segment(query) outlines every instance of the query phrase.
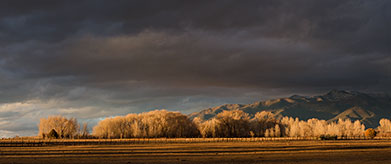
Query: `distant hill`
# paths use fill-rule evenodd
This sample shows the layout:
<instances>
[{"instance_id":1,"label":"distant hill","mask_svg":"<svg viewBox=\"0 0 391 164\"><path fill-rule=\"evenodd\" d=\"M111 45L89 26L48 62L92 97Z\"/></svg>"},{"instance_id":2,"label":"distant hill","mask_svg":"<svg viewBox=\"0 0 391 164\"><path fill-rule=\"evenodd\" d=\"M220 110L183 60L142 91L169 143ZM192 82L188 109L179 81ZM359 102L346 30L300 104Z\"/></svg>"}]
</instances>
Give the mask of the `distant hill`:
<instances>
[{"instance_id":1,"label":"distant hill","mask_svg":"<svg viewBox=\"0 0 391 164\"><path fill-rule=\"evenodd\" d=\"M270 111L277 114L279 116L284 116L297 117L303 120L314 118L322 119L332 121L338 120L339 118L344 119L359 120L367 126L365 127L374 127L378 126L378 123L381 118L391 118L391 97L386 94L372 94L353 91L337 90L333 90L323 95L307 97L307 96L294 95L290 97L257 102L245 105L239 104L228 104L206 109L199 112L191 113L189 118L199 117L206 120L212 118L222 111L238 109L242 110L252 116L256 113L262 111Z\"/></svg>"}]
</instances>

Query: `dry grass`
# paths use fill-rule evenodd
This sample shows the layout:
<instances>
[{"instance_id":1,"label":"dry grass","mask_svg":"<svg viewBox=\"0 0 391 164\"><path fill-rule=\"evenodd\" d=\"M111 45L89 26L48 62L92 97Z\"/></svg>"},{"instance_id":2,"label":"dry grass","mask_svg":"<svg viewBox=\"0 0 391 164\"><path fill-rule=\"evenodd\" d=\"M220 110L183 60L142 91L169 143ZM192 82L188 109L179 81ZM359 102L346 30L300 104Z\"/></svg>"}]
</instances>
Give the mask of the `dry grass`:
<instances>
[{"instance_id":1,"label":"dry grass","mask_svg":"<svg viewBox=\"0 0 391 164\"><path fill-rule=\"evenodd\" d=\"M66 146L62 145L52 146L26 147L0 147L0 163L283 163L383 163L391 163L391 142L388 140L342 140L340 141L272 141L250 142L214 142L192 143L164 143L134 144L104 145L95 144L89 145Z\"/></svg>"}]
</instances>

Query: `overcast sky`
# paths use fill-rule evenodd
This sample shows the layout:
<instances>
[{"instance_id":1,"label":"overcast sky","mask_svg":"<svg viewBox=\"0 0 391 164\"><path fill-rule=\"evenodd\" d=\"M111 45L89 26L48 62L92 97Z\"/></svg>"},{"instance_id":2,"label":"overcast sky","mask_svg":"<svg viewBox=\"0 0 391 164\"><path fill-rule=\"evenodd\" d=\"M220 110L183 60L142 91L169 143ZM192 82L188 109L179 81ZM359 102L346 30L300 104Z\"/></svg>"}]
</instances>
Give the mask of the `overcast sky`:
<instances>
[{"instance_id":1,"label":"overcast sky","mask_svg":"<svg viewBox=\"0 0 391 164\"><path fill-rule=\"evenodd\" d=\"M295 94L312 95L322 93L332 89L343 89L373 92L391 92L391 1L385 0L225 0L218 1L208 0L183 1L163 0L113 0L1 0L0 5L0 136L36 135L39 118L57 114L78 118L80 122L87 121L92 125L101 118L160 109L165 109L190 113L205 108L228 103L246 103Z\"/></svg>"}]
</instances>

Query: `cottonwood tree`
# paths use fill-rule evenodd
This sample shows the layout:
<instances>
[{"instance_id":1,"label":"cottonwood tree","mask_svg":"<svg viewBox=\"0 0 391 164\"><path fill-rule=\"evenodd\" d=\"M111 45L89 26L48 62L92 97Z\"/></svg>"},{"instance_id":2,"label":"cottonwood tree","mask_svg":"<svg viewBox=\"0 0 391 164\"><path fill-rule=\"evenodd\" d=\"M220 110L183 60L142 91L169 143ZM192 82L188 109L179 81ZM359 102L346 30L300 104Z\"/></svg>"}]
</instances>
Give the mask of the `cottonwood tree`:
<instances>
[{"instance_id":1,"label":"cottonwood tree","mask_svg":"<svg viewBox=\"0 0 391 164\"><path fill-rule=\"evenodd\" d=\"M271 113L273 112L266 111L263 111L256 113L253 119L251 119L250 124L250 128L254 135L260 137L265 136L266 130L274 127L279 124L279 120L276 119L275 114ZM269 131L267 135L269 136L270 132Z\"/></svg>"},{"instance_id":2,"label":"cottonwood tree","mask_svg":"<svg viewBox=\"0 0 391 164\"><path fill-rule=\"evenodd\" d=\"M230 111L224 111L220 113L216 116L216 120L218 124L220 133L219 136L224 137L248 137L249 135L249 128L250 130L249 124L250 118L248 114L240 110L232 110Z\"/></svg>"},{"instance_id":3,"label":"cottonwood tree","mask_svg":"<svg viewBox=\"0 0 391 164\"><path fill-rule=\"evenodd\" d=\"M157 110L153 111L139 114L130 114L126 116L119 116L112 118L108 118L101 121L93 128L93 135L102 138L128 138L132 137L145 138L168 137L199 137L199 132L197 126L187 116L182 114L178 112L171 112L164 110Z\"/></svg>"},{"instance_id":4,"label":"cottonwood tree","mask_svg":"<svg viewBox=\"0 0 391 164\"><path fill-rule=\"evenodd\" d=\"M72 118L68 119L62 116L49 116L47 119L43 118L40 119L40 122L38 126L39 130L39 136L42 137L46 136L50 131L54 129L60 138L73 138L77 133L79 129L79 124L78 124L76 119Z\"/></svg>"},{"instance_id":5,"label":"cottonwood tree","mask_svg":"<svg viewBox=\"0 0 391 164\"><path fill-rule=\"evenodd\" d=\"M89 134L88 129L88 123L83 123L82 130L81 128L80 134L81 138L87 138Z\"/></svg>"},{"instance_id":6,"label":"cottonwood tree","mask_svg":"<svg viewBox=\"0 0 391 164\"><path fill-rule=\"evenodd\" d=\"M212 118L212 119L202 122L197 122L199 123L198 127L202 137L214 137L212 138L218 137L224 137L222 136L221 136L220 127L220 120L219 122L216 118Z\"/></svg>"},{"instance_id":7,"label":"cottonwood tree","mask_svg":"<svg viewBox=\"0 0 391 164\"><path fill-rule=\"evenodd\" d=\"M306 121L298 118L286 117L282 117L281 119L277 119L276 115L268 111L264 111L256 113L253 119L249 121L245 121L241 124L243 127L240 135L232 134L233 130L232 130L234 118L230 118L236 116L231 113L234 111L227 111L221 113L216 117L206 121L199 118L193 120L197 125L202 137L240 137L238 136L277 137L285 136L294 137L319 137L327 135L331 136L350 137L359 137L364 135L365 126L359 121L352 121L348 119L344 120L341 119L336 122L330 122L313 118ZM245 124L249 123L249 128L247 132ZM234 112L243 114L243 113L236 111Z\"/></svg>"},{"instance_id":8,"label":"cottonwood tree","mask_svg":"<svg viewBox=\"0 0 391 164\"><path fill-rule=\"evenodd\" d=\"M337 136L344 137L359 137L364 135L365 126L361 122L357 120L353 122L349 119L344 120L340 119L336 122L332 122L328 123L327 121L323 120L314 119L310 119L306 121L300 120L297 118L294 119L289 117L285 117L281 120L281 124L286 127L286 132L287 136L294 137L319 137L325 135Z\"/></svg>"},{"instance_id":9,"label":"cottonwood tree","mask_svg":"<svg viewBox=\"0 0 391 164\"><path fill-rule=\"evenodd\" d=\"M384 118L379 121L379 126L377 128L379 134L378 135L378 136L387 137L391 136L391 121L387 119Z\"/></svg>"}]
</instances>

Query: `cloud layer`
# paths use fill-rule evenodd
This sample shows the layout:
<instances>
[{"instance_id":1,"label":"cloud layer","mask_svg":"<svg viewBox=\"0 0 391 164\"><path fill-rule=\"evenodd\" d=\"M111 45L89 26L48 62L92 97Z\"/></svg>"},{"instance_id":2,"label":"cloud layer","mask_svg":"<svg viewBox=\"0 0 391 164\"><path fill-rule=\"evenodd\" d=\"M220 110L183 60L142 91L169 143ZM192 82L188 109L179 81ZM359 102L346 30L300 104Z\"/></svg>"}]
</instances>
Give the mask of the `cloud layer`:
<instances>
[{"instance_id":1,"label":"cloud layer","mask_svg":"<svg viewBox=\"0 0 391 164\"><path fill-rule=\"evenodd\" d=\"M296 93L312 94L335 88L357 90L390 92L391 74L390 37L391 2L384 0L363 1L349 0L329 0L321 1L299 0L288 1L276 0L240 1L196 1L192 2L176 1L120 1L112 2L96 0L74 1L37 1L7 0L0 3L0 130L7 134L27 134L35 129L35 123L42 115L59 114L77 117L86 121L96 120L102 117L151 110L155 108L165 108L182 111L188 113L206 107L223 103L243 103ZM21 118L20 123L9 123L15 118Z\"/></svg>"}]
</instances>

